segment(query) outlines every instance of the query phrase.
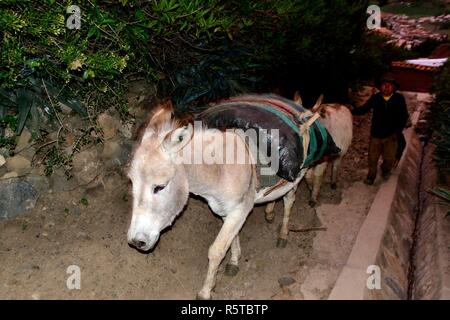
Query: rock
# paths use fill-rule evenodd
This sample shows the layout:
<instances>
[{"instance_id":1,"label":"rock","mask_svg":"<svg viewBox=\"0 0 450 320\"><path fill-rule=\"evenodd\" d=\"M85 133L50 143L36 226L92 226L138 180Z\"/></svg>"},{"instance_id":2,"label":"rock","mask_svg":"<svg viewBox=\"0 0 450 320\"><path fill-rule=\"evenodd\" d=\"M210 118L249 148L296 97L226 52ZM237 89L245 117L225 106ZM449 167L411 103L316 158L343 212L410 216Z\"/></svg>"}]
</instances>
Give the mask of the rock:
<instances>
[{"instance_id":1,"label":"rock","mask_svg":"<svg viewBox=\"0 0 450 320\"><path fill-rule=\"evenodd\" d=\"M36 153L36 149L33 147L27 147L27 148L21 151L20 154L22 156L27 159L31 162L32 161L35 154Z\"/></svg>"},{"instance_id":2,"label":"rock","mask_svg":"<svg viewBox=\"0 0 450 320\"><path fill-rule=\"evenodd\" d=\"M9 172L4 174L1 178L1 179L5 179L14 178L19 176L18 173L13 171L14 172Z\"/></svg>"},{"instance_id":3,"label":"rock","mask_svg":"<svg viewBox=\"0 0 450 320\"><path fill-rule=\"evenodd\" d=\"M116 141L105 141L105 143L101 155L102 160L104 161L107 168L119 167L125 165L128 161L130 157L131 153L132 147L131 143L125 142L120 143Z\"/></svg>"},{"instance_id":4,"label":"rock","mask_svg":"<svg viewBox=\"0 0 450 320\"><path fill-rule=\"evenodd\" d=\"M138 108L146 101L150 102L149 104L154 104L152 103L156 95L157 89L155 85L151 83L149 83L145 80L138 80L129 84L128 91L126 94L127 100L127 105L132 109L131 112L133 115L133 109Z\"/></svg>"},{"instance_id":5,"label":"rock","mask_svg":"<svg viewBox=\"0 0 450 320\"><path fill-rule=\"evenodd\" d=\"M104 144L104 146L102 152L101 157L103 160L107 160L115 157L121 154L121 147L119 142L115 141L106 141Z\"/></svg>"},{"instance_id":6,"label":"rock","mask_svg":"<svg viewBox=\"0 0 450 320\"><path fill-rule=\"evenodd\" d=\"M76 178L81 184L85 184L89 183L97 177L100 173L101 164L98 158L98 153L96 149L91 149L80 152L74 155L73 160L73 173Z\"/></svg>"},{"instance_id":7,"label":"rock","mask_svg":"<svg viewBox=\"0 0 450 320\"><path fill-rule=\"evenodd\" d=\"M124 124L119 128L120 133L126 138L131 140L133 133L133 124L132 122L128 122Z\"/></svg>"},{"instance_id":8,"label":"rock","mask_svg":"<svg viewBox=\"0 0 450 320\"><path fill-rule=\"evenodd\" d=\"M50 184L51 192L55 192L56 193L61 192L65 192L70 191L78 187L78 182L74 179L68 179L68 177L67 177L62 169L58 169L53 172L53 173L50 178Z\"/></svg>"},{"instance_id":9,"label":"rock","mask_svg":"<svg viewBox=\"0 0 450 320\"><path fill-rule=\"evenodd\" d=\"M12 218L24 213L28 210L34 208L39 195L38 191L30 182L25 179L19 178L12 178L8 179L0 179L0 218Z\"/></svg>"},{"instance_id":10,"label":"rock","mask_svg":"<svg viewBox=\"0 0 450 320\"><path fill-rule=\"evenodd\" d=\"M77 135L83 133L86 128L86 122L79 114L75 113L65 119L66 128L70 128L71 132L72 132Z\"/></svg>"},{"instance_id":11,"label":"rock","mask_svg":"<svg viewBox=\"0 0 450 320\"><path fill-rule=\"evenodd\" d=\"M119 173L115 172L111 172L102 179L102 182L105 190L117 190L118 186L118 185L122 185L126 186L127 182Z\"/></svg>"},{"instance_id":12,"label":"rock","mask_svg":"<svg viewBox=\"0 0 450 320\"><path fill-rule=\"evenodd\" d=\"M6 162L6 161L3 155L0 154L0 167L2 167Z\"/></svg>"},{"instance_id":13,"label":"rock","mask_svg":"<svg viewBox=\"0 0 450 320\"><path fill-rule=\"evenodd\" d=\"M295 283L297 281L291 277L282 277L278 279L278 281L281 287L287 287Z\"/></svg>"},{"instance_id":14,"label":"rock","mask_svg":"<svg viewBox=\"0 0 450 320\"><path fill-rule=\"evenodd\" d=\"M8 127L6 129L5 127L4 133L3 135L8 138L15 136L15 132Z\"/></svg>"},{"instance_id":15,"label":"rock","mask_svg":"<svg viewBox=\"0 0 450 320\"><path fill-rule=\"evenodd\" d=\"M105 186L100 183L99 184L89 187L84 191L83 195L85 198L89 198L96 197L100 196L103 192L105 188L103 187Z\"/></svg>"},{"instance_id":16,"label":"rock","mask_svg":"<svg viewBox=\"0 0 450 320\"><path fill-rule=\"evenodd\" d=\"M58 103L58 104L61 109L61 110L63 114L68 115L72 113L72 108L71 108L65 104L61 102Z\"/></svg>"},{"instance_id":17,"label":"rock","mask_svg":"<svg viewBox=\"0 0 450 320\"><path fill-rule=\"evenodd\" d=\"M15 155L17 156L11 157L6 159L6 164L8 171L16 171L19 176L24 175L30 172L31 170L31 162L23 156L19 155Z\"/></svg>"},{"instance_id":18,"label":"rock","mask_svg":"<svg viewBox=\"0 0 450 320\"><path fill-rule=\"evenodd\" d=\"M49 189L49 180L48 178L44 176L33 175L29 175L21 179L33 185L33 187L37 190L39 194L43 194L47 192Z\"/></svg>"},{"instance_id":19,"label":"rock","mask_svg":"<svg viewBox=\"0 0 450 320\"><path fill-rule=\"evenodd\" d=\"M106 113L103 113L98 116L97 121L98 126L102 129L104 139L108 140L113 138L116 136L121 124L119 120L111 116Z\"/></svg>"},{"instance_id":20,"label":"rock","mask_svg":"<svg viewBox=\"0 0 450 320\"><path fill-rule=\"evenodd\" d=\"M40 166L33 167L30 173L34 176L45 176L46 172L45 174L45 167L42 165L38 165Z\"/></svg>"},{"instance_id":21,"label":"rock","mask_svg":"<svg viewBox=\"0 0 450 320\"><path fill-rule=\"evenodd\" d=\"M65 137L65 145L69 147L72 147L75 142L76 137L75 136L72 132L68 132Z\"/></svg>"},{"instance_id":22,"label":"rock","mask_svg":"<svg viewBox=\"0 0 450 320\"><path fill-rule=\"evenodd\" d=\"M16 154L20 153L20 152L28 147L29 147L31 139L32 139L32 135L27 128L24 128L22 131L21 135L17 138L16 145L14 152Z\"/></svg>"}]
</instances>

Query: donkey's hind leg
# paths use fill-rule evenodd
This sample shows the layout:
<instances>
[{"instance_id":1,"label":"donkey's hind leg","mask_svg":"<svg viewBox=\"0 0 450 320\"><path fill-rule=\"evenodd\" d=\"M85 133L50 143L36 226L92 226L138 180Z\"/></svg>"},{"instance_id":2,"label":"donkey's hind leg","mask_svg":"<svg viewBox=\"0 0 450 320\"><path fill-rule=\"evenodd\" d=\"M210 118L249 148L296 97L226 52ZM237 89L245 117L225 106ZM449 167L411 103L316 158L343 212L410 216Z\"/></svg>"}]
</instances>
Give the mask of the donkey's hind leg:
<instances>
[{"instance_id":1,"label":"donkey's hind leg","mask_svg":"<svg viewBox=\"0 0 450 320\"><path fill-rule=\"evenodd\" d=\"M268 223L272 223L273 222L275 213L274 212L275 201L271 201L273 202L268 203L265 209L265 218Z\"/></svg>"},{"instance_id":2,"label":"donkey's hind leg","mask_svg":"<svg viewBox=\"0 0 450 320\"><path fill-rule=\"evenodd\" d=\"M313 207L317 204L320 191L324 175L326 171L328 164L328 162L324 162L315 166L313 174L313 186L309 203L310 206Z\"/></svg>"},{"instance_id":3,"label":"donkey's hind leg","mask_svg":"<svg viewBox=\"0 0 450 320\"><path fill-rule=\"evenodd\" d=\"M297 188L297 184L283 197L284 207L284 213L283 220L281 228L277 242L277 247L282 248L286 247L287 243L287 238L289 231L289 222L290 216L294 202L295 202L295 197Z\"/></svg>"},{"instance_id":4,"label":"donkey's hind leg","mask_svg":"<svg viewBox=\"0 0 450 320\"><path fill-rule=\"evenodd\" d=\"M339 167L340 165L341 159L340 157L335 159L334 159L332 163L332 169L331 184L331 188L334 189L332 190L337 189L337 176Z\"/></svg>"},{"instance_id":5,"label":"donkey's hind leg","mask_svg":"<svg viewBox=\"0 0 450 320\"><path fill-rule=\"evenodd\" d=\"M226 266L225 273L228 276L234 276L238 273L239 269L238 264L241 253L241 251L239 239L239 235L236 235L231 244L231 257L229 262Z\"/></svg>"}]
</instances>

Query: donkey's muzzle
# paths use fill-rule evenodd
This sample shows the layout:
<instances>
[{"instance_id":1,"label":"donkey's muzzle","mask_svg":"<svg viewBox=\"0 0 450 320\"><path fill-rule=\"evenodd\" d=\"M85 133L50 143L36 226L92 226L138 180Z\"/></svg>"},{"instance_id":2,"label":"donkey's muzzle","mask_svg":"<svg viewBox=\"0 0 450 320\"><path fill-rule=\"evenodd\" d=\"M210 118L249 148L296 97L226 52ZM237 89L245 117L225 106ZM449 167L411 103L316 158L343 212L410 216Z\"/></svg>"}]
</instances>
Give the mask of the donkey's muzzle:
<instances>
[{"instance_id":1,"label":"donkey's muzzle","mask_svg":"<svg viewBox=\"0 0 450 320\"><path fill-rule=\"evenodd\" d=\"M137 249L146 250L148 249L150 243L150 239L143 233L137 233L135 237L132 239L131 244L137 248Z\"/></svg>"},{"instance_id":2,"label":"donkey's muzzle","mask_svg":"<svg viewBox=\"0 0 450 320\"><path fill-rule=\"evenodd\" d=\"M138 249L141 250L146 251L152 248L155 244L158 239L158 236L154 237L151 237L145 233L139 232L131 239L130 244L134 246Z\"/></svg>"}]
</instances>

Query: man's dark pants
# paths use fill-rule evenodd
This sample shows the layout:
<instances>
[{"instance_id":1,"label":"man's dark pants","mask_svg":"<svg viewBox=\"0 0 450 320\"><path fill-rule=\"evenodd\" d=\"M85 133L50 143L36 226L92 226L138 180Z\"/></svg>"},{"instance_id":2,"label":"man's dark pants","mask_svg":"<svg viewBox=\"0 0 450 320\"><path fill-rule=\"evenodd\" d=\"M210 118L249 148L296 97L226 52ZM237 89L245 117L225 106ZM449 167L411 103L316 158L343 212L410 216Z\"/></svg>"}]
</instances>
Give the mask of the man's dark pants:
<instances>
[{"instance_id":1,"label":"man's dark pants","mask_svg":"<svg viewBox=\"0 0 450 320\"><path fill-rule=\"evenodd\" d=\"M396 159L397 147L397 135L395 134L383 139L372 137L371 138L369 146L369 171L367 177L368 180L375 180L377 173L378 158L383 157L383 162L381 166L383 177L387 177L390 174Z\"/></svg>"}]
</instances>

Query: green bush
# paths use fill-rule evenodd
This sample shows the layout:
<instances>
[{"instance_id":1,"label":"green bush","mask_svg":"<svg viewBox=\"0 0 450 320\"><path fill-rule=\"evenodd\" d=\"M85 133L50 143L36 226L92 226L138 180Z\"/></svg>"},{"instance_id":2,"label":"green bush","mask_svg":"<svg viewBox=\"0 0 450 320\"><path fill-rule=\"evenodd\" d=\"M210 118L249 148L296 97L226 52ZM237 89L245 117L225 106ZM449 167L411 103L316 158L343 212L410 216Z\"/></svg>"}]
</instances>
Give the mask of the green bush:
<instances>
[{"instance_id":1,"label":"green bush","mask_svg":"<svg viewBox=\"0 0 450 320\"><path fill-rule=\"evenodd\" d=\"M244 91L270 91L278 87L284 88L282 93L289 96L296 90L301 90L306 101L314 99L323 92L328 100L345 99L348 84L360 78L369 78L390 62L397 53L392 50L384 51L375 36L367 33L366 25L368 1L282 0L160 0L156 1L126 0L116 1L80 0L75 3L81 8L81 30L66 29L67 7L75 2L61 0L5 0L0 3L0 80L1 84L0 117L11 113L17 115L18 123L16 130L19 134L28 118L39 126L39 116L45 115L55 127L59 126L57 116L61 103L71 107L82 116L93 118L107 107L116 106L123 118L127 117L124 95L128 81L135 78L145 78L157 84L159 95L172 97L180 111L197 108L204 103ZM33 130L47 130L40 127Z\"/></svg>"},{"instance_id":2,"label":"green bush","mask_svg":"<svg viewBox=\"0 0 450 320\"><path fill-rule=\"evenodd\" d=\"M435 157L436 164L440 170L440 178L445 181L449 178L450 170L450 61L447 61L441 71L436 77L432 88L435 98L430 108L432 116L433 142L436 146Z\"/></svg>"},{"instance_id":3,"label":"green bush","mask_svg":"<svg viewBox=\"0 0 450 320\"><path fill-rule=\"evenodd\" d=\"M136 73L157 82L166 76L165 58L172 59L175 52L177 63L185 62L189 55L185 56L174 49L167 50L177 38L182 38L185 33L206 42L216 34L226 34L236 22L228 16L216 0L174 1L176 0L146 1L80 1L76 4L81 8L81 30L70 30L65 27L66 9L73 1L9 1L0 3L0 26L1 34L0 75L1 86L11 99L6 100L2 107L10 107L10 101L20 109L17 102L18 88L35 91L41 91L41 79L45 79L55 87L57 95L81 96L89 91L95 91L99 94L110 94L117 89L117 81L122 81L125 76ZM40 97L40 92L27 92L34 97ZM42 96L50 103L51 97ZM81 107L76 110L84 114Z\"/></svg>"}]
</instances>

